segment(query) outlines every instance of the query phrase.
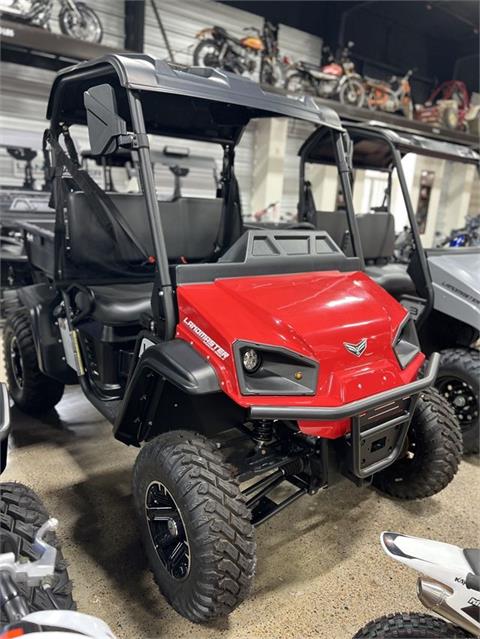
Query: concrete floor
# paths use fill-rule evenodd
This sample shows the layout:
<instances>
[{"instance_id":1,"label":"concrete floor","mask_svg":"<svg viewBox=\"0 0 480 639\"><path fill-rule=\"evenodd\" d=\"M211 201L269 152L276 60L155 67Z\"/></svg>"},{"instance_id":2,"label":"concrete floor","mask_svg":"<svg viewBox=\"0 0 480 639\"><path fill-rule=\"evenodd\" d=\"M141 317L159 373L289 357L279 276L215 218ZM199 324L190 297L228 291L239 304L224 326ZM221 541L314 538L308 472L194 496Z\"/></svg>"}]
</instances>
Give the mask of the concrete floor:
<instances>
[{"instance_id":1,"label":"concrete floor","mask_svg":"<svg viewBox=\"0 0 480 639\"><path fill-rule=\"evenodd\" d=\"M56 412L44 421L33 420L13 410L13 433L8 468L1 480L21 481L33 487L44 500L50 512L61 520L59 533L74 582L74 594L80 610L103 618L120 639L155 638L274 638L278 639L329 638L349 639L366 621L388 612L422 609L415 595L416 574L384 557L378 541L380 531L387 529L434 538L466 547L479 545L479 460L466 458L453 483L439 495L424 501L407 503L392 501L367 488L359 489L347 481L313 497L304 497L258 530L258 569L254 590L250 598L227 619L205 626L192 625L171 610L158 592L147 569L135 525L130 486L131 470L137 451L113 440L110 426L83 397L78 389L69 389Z\"/></svg>"}]
</instances>

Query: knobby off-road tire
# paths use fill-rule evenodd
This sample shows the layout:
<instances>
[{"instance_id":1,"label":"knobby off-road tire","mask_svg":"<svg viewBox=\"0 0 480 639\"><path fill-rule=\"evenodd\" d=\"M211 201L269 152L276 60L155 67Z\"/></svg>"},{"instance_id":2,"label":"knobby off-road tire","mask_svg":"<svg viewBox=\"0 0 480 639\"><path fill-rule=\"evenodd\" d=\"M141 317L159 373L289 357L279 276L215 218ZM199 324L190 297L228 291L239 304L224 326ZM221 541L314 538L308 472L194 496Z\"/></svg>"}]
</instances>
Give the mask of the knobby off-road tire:
<instances>
[{"instance_id":1,"label":"knobby off-road tire","mask_svg":"<svg viewBox=\"0 0 480 639\"><path fill-rule=\"evenodd\" d=\"M458 418L462 432L464 453L478 453L480 446L480 425L479 421L480 403L480 352L471 348L454 348L441 351L441 359L439 371L435 385L439 391L452 406Z\"/></svg>"},{"instance_id":2,"label":"knobby off-road tire","mask_svg":"<svg viewBox=\"0 0 480 639\"><path fill-rule=\"evenodd\" d=\"M396 613L381 617L369 623L357 632L353 639L462 639L470 636L461 629L438 618L428 615L420 613Z\"/></svg>"},{"instance_id":3,"label":"knobby off-road tire","mask_svg":"<svg viewBox=\"0 0 480 639\"><path fill-rule=\"evenodd\" d=\"M14 483L0 483L0 553L9 552L14 552L17 558L21 556L31 561L37 560L38 556L31 548L37 531L48 518L48 514L38 497L32 490L22 484ZM46 590L40 586L32 588L19 584L19 589L26 598L31 612L52 609L75 610L76 606L72 597L72 585L67 570L67 565L61 553L55 533L50 532L45 536L46 542L57 548L56 568L50 589ZM0 615L0 623L7 623L2 611Z\"/></svg>"},{"instance_id":4,"label":"knobby off-road tire","mask_svg":"<svg viewBox=\"0 0 480 639\"><path fill-rule=\"evenodd\" d=\"M133 476L133 493L143 541L151 569L159 589L175 610L193 622L201 622L228 614L245 599L250 590L256 566L256 546L250 513L230 468L212 444L202 436L185 431L173 431L161 435L144 445L136 460ZM166 522L158 513L160 508L172 517ZM180 557L183 551L182 563L177 563ZM183 547L176 553L179 544Z\"/></svg>"},{"instance_id":5,"label":"knobby off-road tire","mask_svg":"<svg viewBox=\"0 0 480 639\"><path fill-rule=\"evenodd\" d=\"M438 493L451 482L458 469L462 454L462 440L461 431L452 408L439 394L437 390L432 388L422 393L418 399L407 437L407 453L386 469L374 475L373 484L381 491L399 499L414 499L425 498Z\"/></svg>"},{"instance_id":6,"label":"knobby off-road tire","mask_svg":"<svg viewBox=\"0 0 480 639\"><path fill-rule=\"evenodd\" d=\"M33 336L29 312L22 308L9 317L6 322L3 342L4 346L4 355L9 391L17 406L24 412L34 416L46 414L60 402L64 392L64 385L57 381L44 375L39 368Z\"/></svg>"}]
</instances>

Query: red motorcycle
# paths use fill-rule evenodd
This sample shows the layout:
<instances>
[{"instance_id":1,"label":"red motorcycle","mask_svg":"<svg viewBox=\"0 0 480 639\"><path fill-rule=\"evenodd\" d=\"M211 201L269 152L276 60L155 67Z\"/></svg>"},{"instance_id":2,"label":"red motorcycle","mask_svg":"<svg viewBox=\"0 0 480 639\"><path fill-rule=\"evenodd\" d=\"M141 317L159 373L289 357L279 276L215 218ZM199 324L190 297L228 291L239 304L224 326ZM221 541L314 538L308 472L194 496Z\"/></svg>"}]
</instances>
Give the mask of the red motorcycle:
<instances>
[{"instance_id":1,"label":"red motorcycle","mask_svg":"<svg viewBox=\"0 0 480 639\"><path fill-rule=\"evenodd\" d=\"M286 80L285 87L289 93L313 93L322 98L338 98L340 102L347 105L361 107L365 99L365 89L360 75L356 72L354 62L349 58L354 43L350 41L341 53L339 61L336 61L328 48L323 49L327 54L327 64L321 67L304 61L299 62L292 66Z\"/></svg>"}]
</instances>

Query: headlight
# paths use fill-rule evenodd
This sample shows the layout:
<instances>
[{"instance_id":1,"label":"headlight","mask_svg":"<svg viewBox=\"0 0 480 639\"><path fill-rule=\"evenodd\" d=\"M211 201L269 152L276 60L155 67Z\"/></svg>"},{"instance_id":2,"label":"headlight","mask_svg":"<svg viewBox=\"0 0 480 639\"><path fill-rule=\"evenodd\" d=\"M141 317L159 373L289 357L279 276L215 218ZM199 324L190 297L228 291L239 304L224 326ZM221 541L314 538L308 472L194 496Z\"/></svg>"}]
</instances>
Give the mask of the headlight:
<instances>
[{"instance_id":1,"label":"headlight","mask_svg":"<svg viewBox=\"0 0 480 639\"><path fill-rule=\"evenodd\" d=\"M407 316L400 326L394 339L393 348L400 365L404 370L408 365L420 351L420 346L414 322L410 315Z\"/></svg>"},{"instance_id":2,"label":"headlight","mask_svg":"<svg viewBox=\"0 0 480 639\"><path fill-rule=\"evenodd\" d=\"M316 391L318 372L318 363L287 349L260 344L254 344L237 341L234 346L235 361L240 388L243 395L313 395Z\"/></svg>"},{"instance_id":3,"label":"headlight","mask_svg":"<svg viewBox=\"0 0 480 639\"><path fill-rule=\"evenodd\" d=\"M257 351L253 348L249 348L244 350L242 356L242 363L243 367L247 373L251 374L255 372L260 367L261 361L261 357Z\"/></svg>"}]
</instances>

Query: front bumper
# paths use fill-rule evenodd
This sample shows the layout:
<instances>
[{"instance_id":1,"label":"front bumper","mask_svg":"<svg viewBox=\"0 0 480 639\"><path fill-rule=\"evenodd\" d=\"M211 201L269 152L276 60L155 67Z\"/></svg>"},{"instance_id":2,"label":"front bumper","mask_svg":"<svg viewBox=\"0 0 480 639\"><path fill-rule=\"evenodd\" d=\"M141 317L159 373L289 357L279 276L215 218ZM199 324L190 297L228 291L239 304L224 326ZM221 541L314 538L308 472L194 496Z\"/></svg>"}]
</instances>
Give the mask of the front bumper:
<instances>
[{"instance_id":1,"label":"front bumper","mask_svg":"<svg viewBox=\"0 0 480 639\"><path fill-rule=\"evenodd\" d=\"M346 438L347 453L345 461L348 472L361 479L368 477L392 464L402 452L419 393L433 385L439 368L440 355L435 352L431 357L424 377L402 386L338 407L286 407L252 406L250 412L250 419L323 420L330 421L351 418L350 436Z\"/></svg>"},{"instance_id":2,"label":"front bumper","mask_svg":"<svg viewBox=\"0 0 480 639\"><path fill-rule=\"evenodd\" d=\"M408 384L339 406L332 407L306 406L270 406L254 405L249 408L249 419L269 419L331 421L349 418L378 407L388 402L407 396L415 395L433 385L437 375L440 361L440 353L433 353L429 361L425 376Z\"/></svg>"}]
</instances>

